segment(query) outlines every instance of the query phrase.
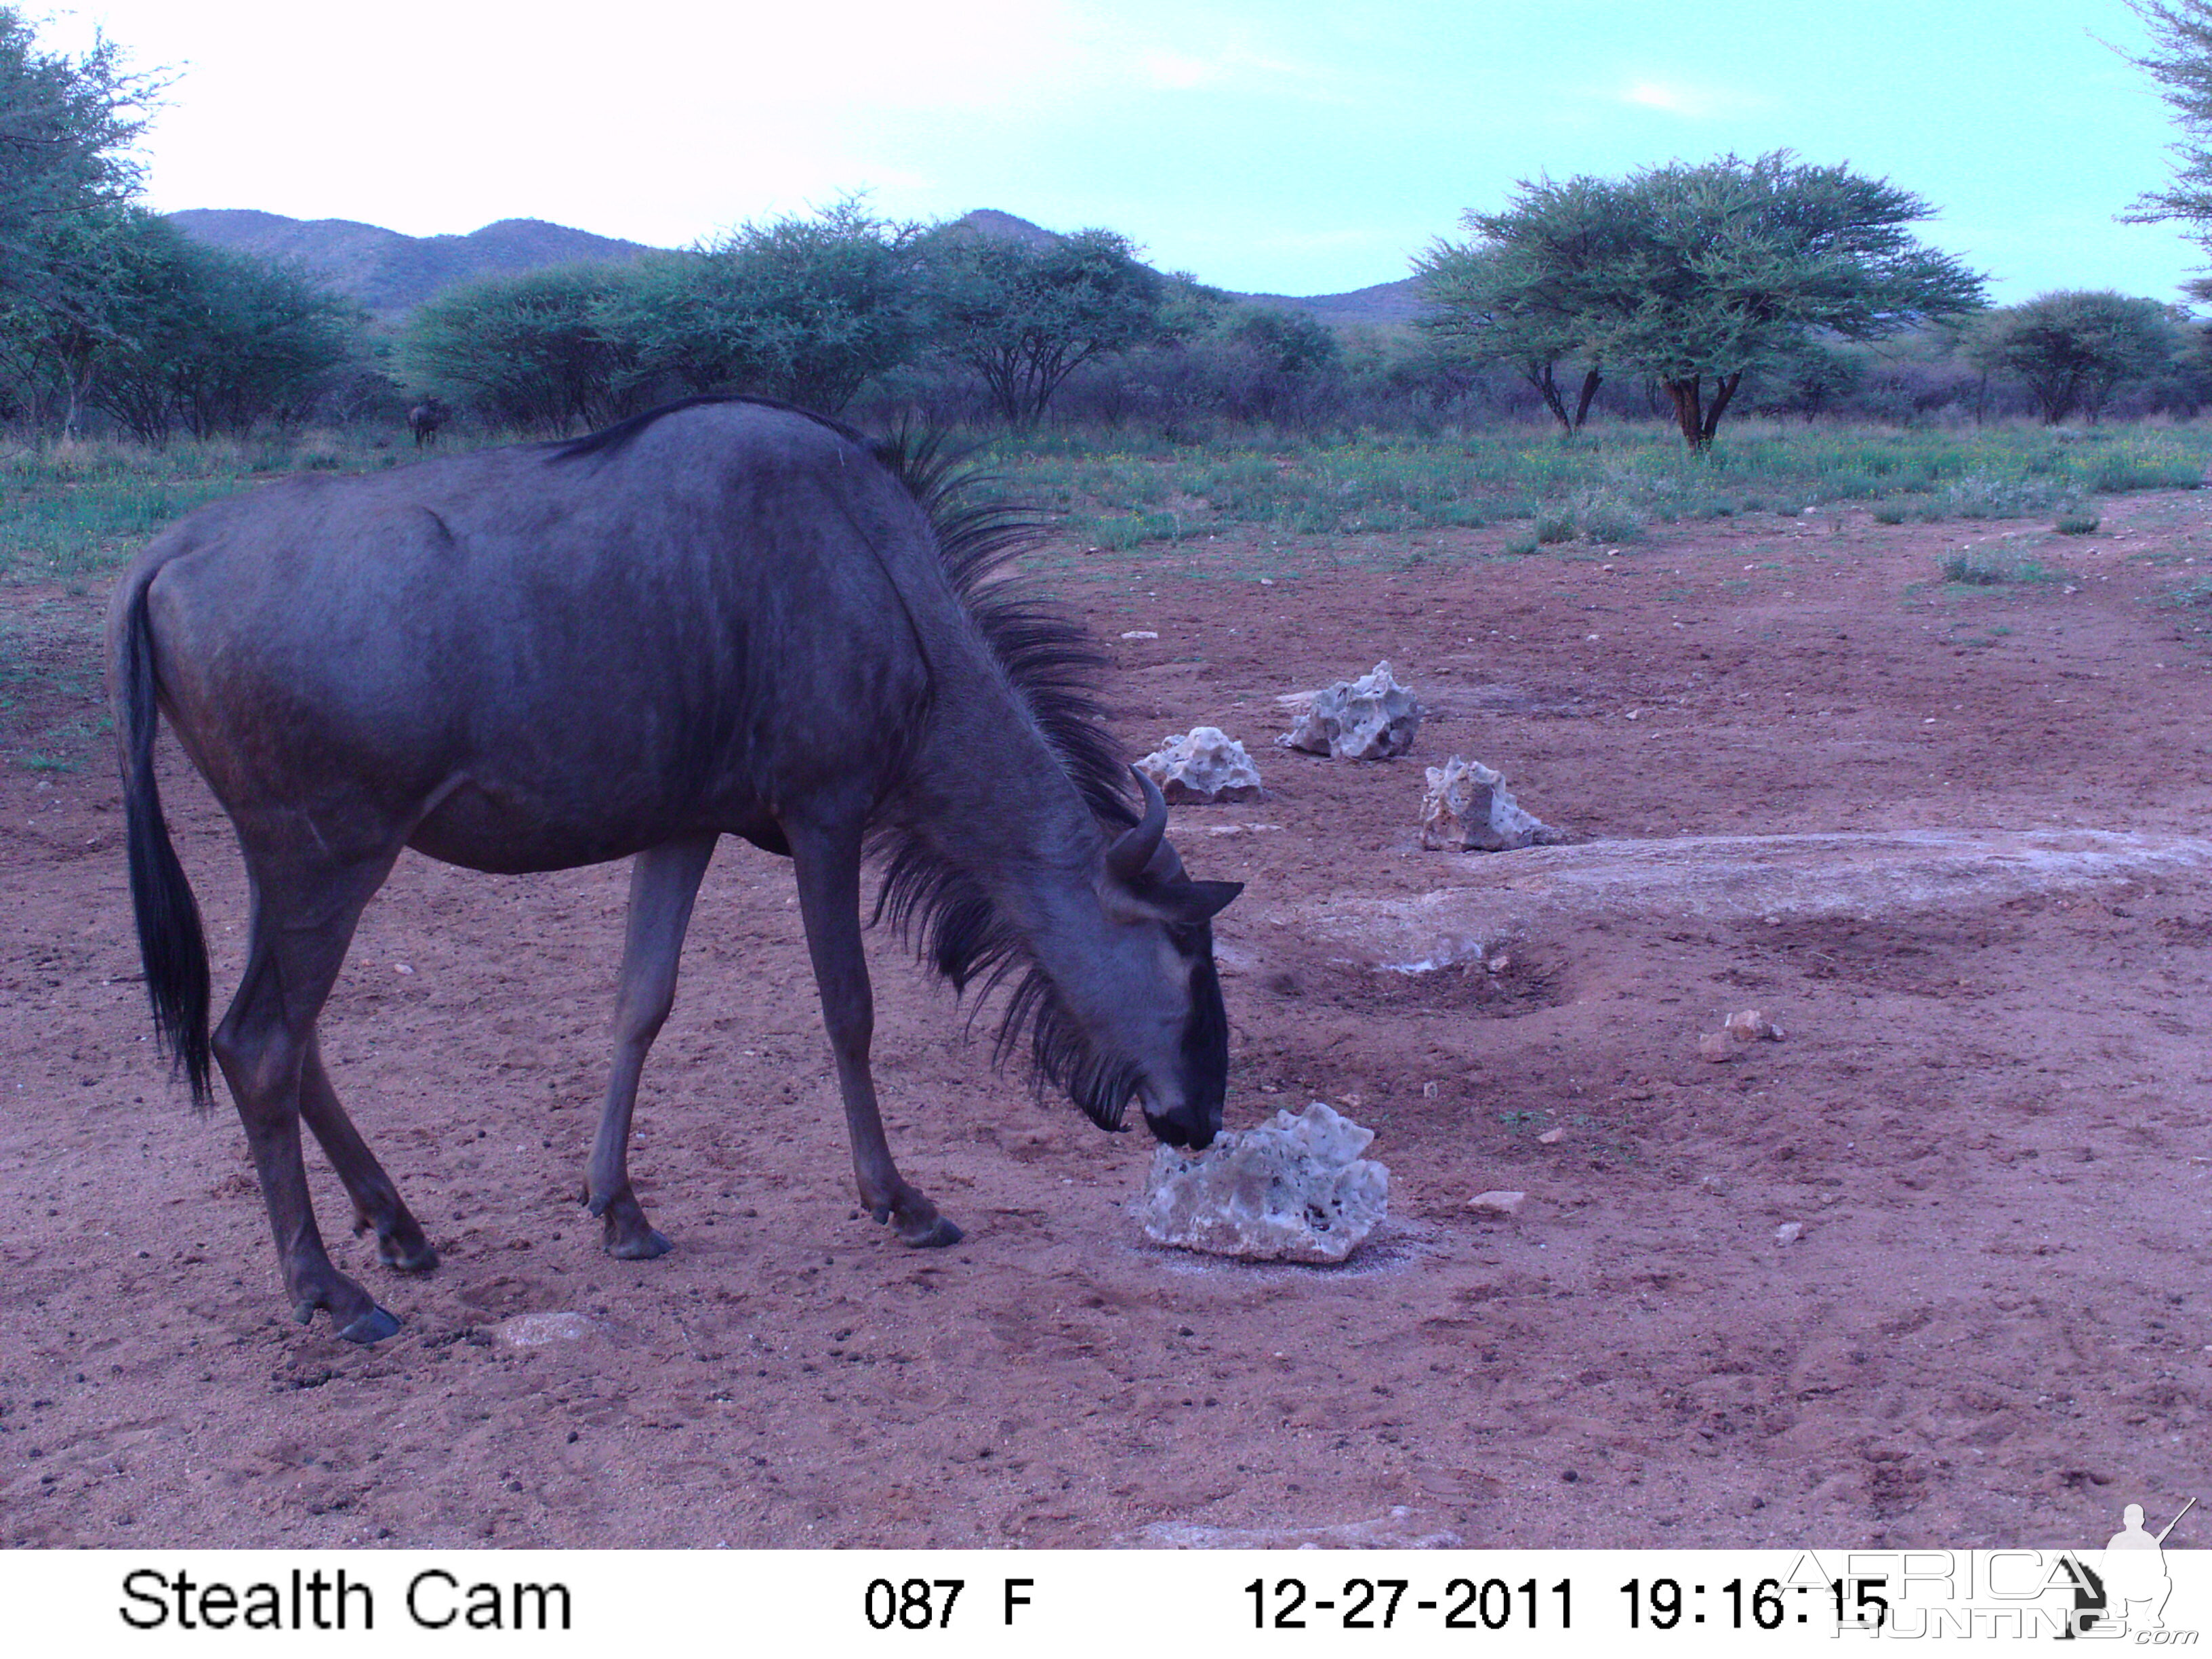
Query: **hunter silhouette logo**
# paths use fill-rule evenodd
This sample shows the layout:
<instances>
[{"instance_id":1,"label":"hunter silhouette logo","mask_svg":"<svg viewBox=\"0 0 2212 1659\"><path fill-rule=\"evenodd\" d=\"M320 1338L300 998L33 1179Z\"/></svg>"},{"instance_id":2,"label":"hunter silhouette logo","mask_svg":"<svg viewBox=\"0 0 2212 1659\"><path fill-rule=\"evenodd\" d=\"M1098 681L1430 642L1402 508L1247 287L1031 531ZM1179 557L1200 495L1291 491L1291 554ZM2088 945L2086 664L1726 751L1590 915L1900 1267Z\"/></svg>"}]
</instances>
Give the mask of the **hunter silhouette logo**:
<instances>
[{"instance_id":1,"label":"hunter silhouette logo","mask_svg":"<svg viewBox=\"0 0 2212 1659\"><path fill-rule=\"evenodd\" d=\"M2145 1528L2142 1507L2130 1504L2122 1512L2122 1529L2107 1541L2098 1569L2092 1569L2077 1556L2069 1554L2061 1565L2074 1583L2075 1611L2064 1640L2094 1631L2100 1636L2164 1631L2163 1612L2172 1587L2163 1554L2162 1543L2197 1501L2193 1496L2159 1534L2152 1534Z\"/></svg>"}]
</instances>

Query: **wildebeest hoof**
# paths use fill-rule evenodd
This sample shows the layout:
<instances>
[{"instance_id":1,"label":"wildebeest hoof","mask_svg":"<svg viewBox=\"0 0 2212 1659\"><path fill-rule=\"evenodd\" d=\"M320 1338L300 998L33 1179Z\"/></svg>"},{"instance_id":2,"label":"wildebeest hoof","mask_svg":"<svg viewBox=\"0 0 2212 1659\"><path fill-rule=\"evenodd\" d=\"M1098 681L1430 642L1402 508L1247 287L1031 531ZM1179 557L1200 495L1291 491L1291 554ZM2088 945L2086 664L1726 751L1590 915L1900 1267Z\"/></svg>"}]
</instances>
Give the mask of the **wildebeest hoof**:
<instances>
[{"instance_id":1,"label":"wildebeest hoof","mask_svg":"<svg viewBox=\"0 0 2212 1659\"><path fill-rule=\"evenodd\" d=\"M646 1225L641 1231L617 1235L613 1229L610 1228L606 1248L609 1254L619 1260L642 1261L655 1259L668 1253L672 1248L672 1241L656 1230Z\"/></svg>"},{"instance_id":2,"label":"wildebeest hoof","mask_svg":"<svg viewBox=\"0 0 2212 1659\"><path fill-rule=\"evenodd\" d=\"M410 1243L387 1237L380 1239L378 1255L383 1264L398 1271L412 1273L424 1273L434 1270L439 1264L440 1258L434 1248L423 1239Z\"/></svg>"},{"instance_id":3,"label":"wildebeest hoof","mask_svg":"<svg viewBox=\"0 0 2212 1659\"><path fill-rule=\"evenodd\" d=\"M368 1310L339 1329L337 1334L348 1341L367 1346L396 1334L402 1328L401 1322L394 1316L380 1306L373 1305Z\"/></svg>"},{"instance_id":4,"label":"wildebeest hoof","mask_svg":"<svg viewBox=\"0 0 2212 1659\"><path fill-rule=\"evenodd\" d=\"M899 1231L902 1241L912 1248L931 1249L949 1247L960 1242L963 1236L963 1231L948 1218L939 1216L927 1224L919 1226L911 1231L902 1225Z\"/></svg>"}]
</instances>

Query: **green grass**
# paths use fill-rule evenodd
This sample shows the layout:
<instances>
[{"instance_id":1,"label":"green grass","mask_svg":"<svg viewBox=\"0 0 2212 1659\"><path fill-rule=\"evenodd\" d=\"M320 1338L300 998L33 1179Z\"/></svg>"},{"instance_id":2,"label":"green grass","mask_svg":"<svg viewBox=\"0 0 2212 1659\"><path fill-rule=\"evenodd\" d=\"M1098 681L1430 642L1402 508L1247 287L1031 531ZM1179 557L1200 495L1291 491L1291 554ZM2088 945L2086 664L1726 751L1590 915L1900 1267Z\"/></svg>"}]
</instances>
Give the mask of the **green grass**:
<instances>
[{"instance_id":1,"label":"green grass","mask_svg":"<svg viewBox=\"0 0 2212 1659\"><path fill-rule=\"evenodd\" d=\"M1003 492L1061 515L1063 539L1109 551L1192 542L1232 532L1332 538L1512 524L1507 550L1570 543L1629 544L1662 525L1865 503L1881 523L2045 516L2069 524L2096 518L2089 499L2119 490L2199 487L2212 454L2212 427L2108 428L2058 434L2032 427L1966 431L1831 428L1750 420L1728 428L1707 455L1689 456L1669 426L1613 424L1567 443L1536 428L1501 428L1435 436L1381 434L1176 445L1158 436L1058 431L985 439L978 455ZM97 583L164 525L198 505L294 469L367 470L403 459L361 435L312 432L289 441L178 443L161 451L110 442L0 449L0 582Z\"/></svg>"},{"instance_id":2,"label":"green grass","mask_svg":"<svg viewBox=\"0 0 2212 1659\"><path fill-rule=\"evenodd\" d=\"M1961 550L1945 556L1941 562L1942 573L1948 582L1970 586L1993 586L2019 583L2045 583L2067 580L2068 573L2050 568L2032 558L1977 550Z\"/></svg>"},{"instance_id":3,"label":"green grass","mask_svg":"<svg viewBox=\"0 0 2212 1659\"><path fill-rule=\"evenodd\" d=\"M2195 609L2212 610L2212 575L2195 579L2171 591L2167 598L2172 603Z\"/></svg>"},{"instance_id":4,"label":"green grass","mask_svg":"<svg viewBox=\"0 0 2212 1659\"><path fill-rule=\"evenodd\" d=\"M1338 537L1512 520L1531 523L1539 543L1634 541L1650 525L1867 503L1878 521L2093 517L2087 497L2131 489L2201 488L2212 455L2212 428L2109 428L2055 434L2041 428L1998 428L1962 432L1814 428L1752 421L1729 430L1705 457L1689 456L1668 427L1615 426L1568 443L1528 428L1428 438L1374 434L1299 443L1247 442L1178 448L1154 440L1066 433L986 442L981 452L1007 491L1065 515L1068 535L1087 545L1117 550L1251 529Z\"/></svg>"},{"instance_id":5,"label":"green grass","mask_svg":"<svg viewBox=\"0 0 2212 1659\"><path fill-rule=\"evenodd\" d=\"M125 562L159 530L198 506L295 471L356 471L393 465L395 457L367 437L312 430L285 440L179 441L161 448L106 441L0 448L0 582L76 582L107 573Z\"/></svg>"}]
</instances>

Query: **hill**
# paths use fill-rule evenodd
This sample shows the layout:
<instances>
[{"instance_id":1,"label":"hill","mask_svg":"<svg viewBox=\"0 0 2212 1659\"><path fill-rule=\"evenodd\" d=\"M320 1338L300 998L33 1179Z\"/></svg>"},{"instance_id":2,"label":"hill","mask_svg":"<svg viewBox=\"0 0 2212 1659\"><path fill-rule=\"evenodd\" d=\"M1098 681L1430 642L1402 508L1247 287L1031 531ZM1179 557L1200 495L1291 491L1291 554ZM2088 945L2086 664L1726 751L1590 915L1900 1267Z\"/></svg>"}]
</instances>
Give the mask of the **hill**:
<instances>
[{"instance_id":1,"label":"hill","mask_svg":"<svg viewBox=\"0 0 2212 1659\"><path fill-rule=\"evenodd\" d=\"M1339 294L1299 296L1224 290L1231 300L1261 306L1304 311L1332 326L1385 326L1410 325L1420 311L1416 281L1410 277ZM976 235L998 238L1035 248L1058 240L1060 234L1001 210L986 209L969 212L954 224Z\"/></svg>"},{"instance_id":2,"label":"hill","mask_svg":"<svg viewBox=\"0 0 2212 1659\"><path fill-rule=\"evenodd\" d=\"M650 250L638 244L531 219L499 221L467 234L416 238L364 223L343 220L303 221L254 210L192 210L167 215L170 221L194 239L213 246L294 261L378 314L401 314L455 283L557 264L629 261Z\"/></svg>"},{"instance_id":3,"label":"hill","mask_svg":"<svg viewBox=\"0 0 2212 1659\"><path fill-rule=\"evenodd\" d=\"M416 238L366 223L337 219L307 221L250 210L187 210L167 216L189 236L213 246L294 261L375 313L396 318L456 283L558 264L629 261L653 249L534 219L502 220L466 234ZM1405 325L1419 311L1415 283L1407 278L1345 293L1310 296L1231 293L1232 300L1307 312L1332 326ZM1040 246L1058 240L1060 234L1000 210L970 211L955 223L972 234Z\"/></svg>"},{"instance_id":4,"label":"hill","mask_svg":"<svg viewBox=\"0 0 2212 1659\"><path fill-rule=\"evenodd\" d=\"M1403 326L1413 323L1421 308L1417 280L1410 277L1339 294L1303 297L1260 294L1242 294L1232 297L1254 304L1303 310L1332 326Z\"/></svg>"}]
</instances>

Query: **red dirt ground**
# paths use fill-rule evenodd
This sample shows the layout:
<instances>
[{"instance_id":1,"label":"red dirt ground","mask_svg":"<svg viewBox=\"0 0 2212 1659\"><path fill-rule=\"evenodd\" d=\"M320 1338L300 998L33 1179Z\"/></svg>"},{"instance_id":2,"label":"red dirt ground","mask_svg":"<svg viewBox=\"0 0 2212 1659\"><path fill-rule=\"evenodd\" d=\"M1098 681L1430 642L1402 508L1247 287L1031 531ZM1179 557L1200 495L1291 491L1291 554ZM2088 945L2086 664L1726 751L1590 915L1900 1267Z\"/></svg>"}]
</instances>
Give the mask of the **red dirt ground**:
<instances>
[{"instance_id":1,"label":"red dirt ground","mask_svg":"<svg viewBox=\"0 0 2212 1659\"><path fill-rule=\"evenodd\" d=\"M912 1253L854 1212L840 1116L784 866L734 842L719 856L693 927L680 1004L648 1066L634 1168L675 1254L648 1265L611 1261L574 1200L601 1083L624 872L493 879L409 858L369 912L323 1029L337 1085L446 1257L423 1280L378 1269L325 1170L317 1199L338 1258L407 1322L371 1351L286 1318L263 1211L233 1118L196 1119L155 1067L131 938L109 762L80 738L73 772L0 772L5 1077L0 1159L0 1542L14 1545L1031 1546L1335 1540L1540 1546L2092 1543L2130 1501L2166 1515L2201 1477L2212 1385L2206 971L2212 967L2212 688L2196 617L2162 599L2212 548L2197 496L2113 504L2098 537L2014 536L2067 580L1948 588L1937 556L2004 526L1878 526L1859 519L1662 530L1636 550L1498 556L1502 532L1203 545L1140 559L1060 550L1059 581L1115 650L1113 702L1133 744L1205 722L1244 738L1267 775L1261 803L1177 811L1175 834L1194 873L1250 884L1218 928L1234 1029L1231 1126L1322 1097L1372 1127L1393 1177L1391 1222L1342 1269L1247 1267L1148 1247L1128 1217L1150 1152L988 1073L948 998L878 937L878 1071L902 1167L969 1231L951 1252ZM1274 750L1275 697L1389 659L1431 708L1411 761L1334 764ZM1419 851L1420 766L1458 752L1503 769L1522 802L1581 844L1486 858ZM169 811L216 944L219 994L236 971L242 887L227 826L171 749ZM98 599L17 590L5 618L46 667L80 660ZM1711 1064L1697 1038L1756 1006L1788 1036ZM579 1335L518 1347L512 1317L557 1310ZM1466 1200L1499 1187L1530 1194L1515 1218L1480 1219ZM18 704L10 752L73 713Z\"/></svg>"}]
</instances>

